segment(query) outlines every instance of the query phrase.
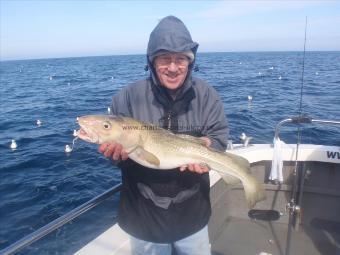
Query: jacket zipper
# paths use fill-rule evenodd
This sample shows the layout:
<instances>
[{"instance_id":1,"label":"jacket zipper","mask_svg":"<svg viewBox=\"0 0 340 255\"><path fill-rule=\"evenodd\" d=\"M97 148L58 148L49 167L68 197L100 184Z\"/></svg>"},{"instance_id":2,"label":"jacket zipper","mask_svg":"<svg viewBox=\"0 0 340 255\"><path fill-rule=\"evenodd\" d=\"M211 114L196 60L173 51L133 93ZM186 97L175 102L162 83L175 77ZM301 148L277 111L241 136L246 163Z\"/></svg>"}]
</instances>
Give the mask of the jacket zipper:
<instances>
[{"instance_id":1,"label":"jacket zipper","mask_svg":"<svg viewBox=\"0 0 340 255\"><path fill-rule=\"evenodd\" d=\"M170 112L169 110L167 119L168 121L168 125L167 129L170 130L171 126L171 110Z\"/></svg>"}]
</instances>

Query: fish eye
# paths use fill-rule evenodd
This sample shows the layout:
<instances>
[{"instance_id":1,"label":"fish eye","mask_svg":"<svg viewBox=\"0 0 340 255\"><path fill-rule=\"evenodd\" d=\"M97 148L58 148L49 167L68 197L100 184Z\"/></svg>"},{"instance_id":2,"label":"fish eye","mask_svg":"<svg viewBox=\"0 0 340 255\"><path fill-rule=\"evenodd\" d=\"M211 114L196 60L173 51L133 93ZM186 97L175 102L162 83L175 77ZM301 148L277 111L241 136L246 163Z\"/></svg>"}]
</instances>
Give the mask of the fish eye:
<instances>
[{"instance_id":1,"label":"fish eye","mask_svg":"<svg viewBox=\"0 0 340 255\"><path fill-rule=\"evenodd\" d=\"M110 129L111 128L111 124L108 122L104 122L103 127L106 129Z\"/></svg>"}]
</instances>

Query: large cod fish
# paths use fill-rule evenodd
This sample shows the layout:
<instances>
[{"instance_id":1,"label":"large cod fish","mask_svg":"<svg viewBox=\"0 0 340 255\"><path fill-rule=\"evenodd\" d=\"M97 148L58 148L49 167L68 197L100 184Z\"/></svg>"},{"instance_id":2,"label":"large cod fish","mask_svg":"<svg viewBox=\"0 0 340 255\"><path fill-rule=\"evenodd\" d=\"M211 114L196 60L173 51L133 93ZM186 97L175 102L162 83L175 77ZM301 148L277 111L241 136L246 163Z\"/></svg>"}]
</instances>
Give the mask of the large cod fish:
<instances>
[{"instance_id":1,"label":"large cod fish","mask_svg":"<svg viewBox=\"0 0 340 255\"><path fill-rule=\"evenodd\" d=\"M130 158L141 165L155 169L171 169L191 163L203 164L220 173L222 178L229 184L235 184L241 181L244 187L246 200L250 209L259 201L265 199L265 192L262 185L250 174L250 166L248 161L242 157L229 153L216 151L203 145L202 139L186 135L178 135L166 130L150 124L141 122L131 118L108 115L89 115L76 118L81 128L77 133L78 137L88 142L99 144L106 142L113 141L121 143L124 149L128 154Z\"/></svg>"}]
</instances>

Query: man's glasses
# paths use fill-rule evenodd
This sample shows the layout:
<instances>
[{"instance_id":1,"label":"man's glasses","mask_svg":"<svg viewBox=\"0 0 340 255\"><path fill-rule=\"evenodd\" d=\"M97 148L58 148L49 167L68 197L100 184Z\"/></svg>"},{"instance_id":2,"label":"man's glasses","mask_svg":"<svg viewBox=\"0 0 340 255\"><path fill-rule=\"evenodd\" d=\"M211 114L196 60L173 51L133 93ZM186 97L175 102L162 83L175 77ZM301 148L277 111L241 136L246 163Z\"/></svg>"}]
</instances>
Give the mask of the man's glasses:
<instances>
[{"instance_id":1,"label":"man's glasses","mask_svg":"<svg viewBox=\"0 0 340 255\"><path fill-rule=\"evenodd\" d=\"M156 57L156 64L160 66L168 66L172 63L174 63L179 66L186 66L189 64L189 60L188 57L182 54L175 54L177 55L171 54L166 54Z\"/></svg>"}]
</instances>

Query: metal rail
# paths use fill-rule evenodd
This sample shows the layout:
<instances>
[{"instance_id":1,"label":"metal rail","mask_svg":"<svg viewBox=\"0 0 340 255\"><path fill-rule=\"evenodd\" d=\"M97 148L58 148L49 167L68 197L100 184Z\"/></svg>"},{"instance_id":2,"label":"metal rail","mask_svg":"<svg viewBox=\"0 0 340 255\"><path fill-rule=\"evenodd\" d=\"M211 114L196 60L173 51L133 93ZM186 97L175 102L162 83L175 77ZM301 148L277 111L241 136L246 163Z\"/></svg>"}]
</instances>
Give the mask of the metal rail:
<instances>
[{"instance_id":1,"label":"metal rail","mask_svg":"<svg viewBox=\"0 0 340 255\"><path fill-rule=\"evenodd\" d=\"M21 239L2 250L0 250L0 255L9 255L14 254L33 243L39 240L53 231L63 226L72 220L98 205L121 190L122 185L121 183L109 189L85 203L81 205L62 216L58 218Z\"/></svg>"},{"instance_id":2,"label":"metal rail","mask_svg":"<svg viewBox=\"0 0 340 255\"><path fill-rule=\"evenodd\" d=\"M335 124L340 125L340 121L328 120L313 119L309 117L305 116L297 116L299 117L294 117L285 119L279 122L276 127L275 130L275 139L278 138L281 126L282 126L286 123L301 124L315 123L326 124Z\"/></svg>"}]
</instances>

